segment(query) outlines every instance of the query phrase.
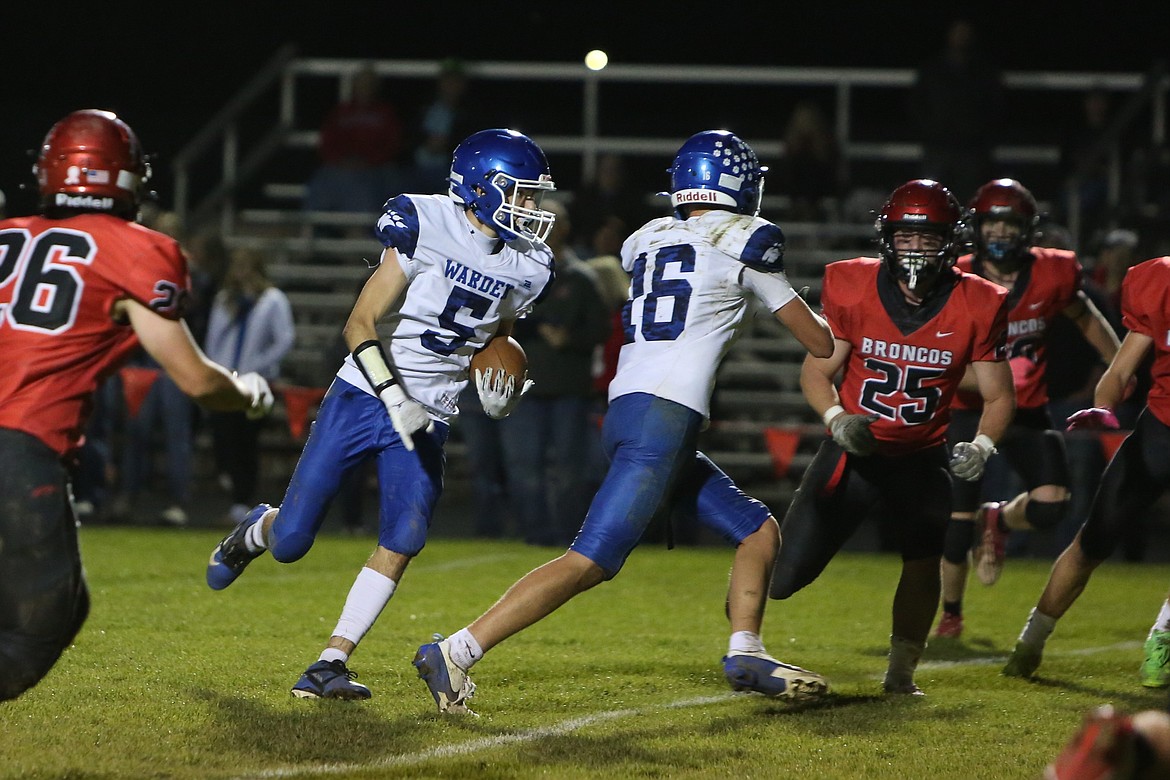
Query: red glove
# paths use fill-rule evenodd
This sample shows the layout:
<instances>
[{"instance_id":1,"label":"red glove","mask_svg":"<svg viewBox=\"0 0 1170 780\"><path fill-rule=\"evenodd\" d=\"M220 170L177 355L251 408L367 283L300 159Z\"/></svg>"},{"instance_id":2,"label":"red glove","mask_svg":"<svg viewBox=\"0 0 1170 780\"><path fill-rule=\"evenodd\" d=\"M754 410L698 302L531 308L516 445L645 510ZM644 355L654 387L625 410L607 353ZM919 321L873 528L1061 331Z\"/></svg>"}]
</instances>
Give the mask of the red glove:
<instances>
[{"instance_id":1,"label":"red glove","mask_svg":"<svg viewBox=\"0 0 1170 780\"><path fill-rule=\"evenodd\" d=\"M1066 418L1067 430L1098 430L1105 429L1118 430L1120 425L1112 409L1105 408L1089 408L1077 412Z\"/></svg>"}]
</instances>

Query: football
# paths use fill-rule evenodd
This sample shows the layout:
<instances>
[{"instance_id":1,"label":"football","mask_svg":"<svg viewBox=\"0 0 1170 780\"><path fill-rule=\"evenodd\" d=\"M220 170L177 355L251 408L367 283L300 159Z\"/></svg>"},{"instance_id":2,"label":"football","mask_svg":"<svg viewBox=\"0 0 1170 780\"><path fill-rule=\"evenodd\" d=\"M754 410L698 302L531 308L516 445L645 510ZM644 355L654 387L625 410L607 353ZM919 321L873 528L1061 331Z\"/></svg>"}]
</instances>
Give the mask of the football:
<instances>
[{"instance_id":1,"label":"football","mask_svg":"<svg viewBox=\"0 0 1170 780\"><path fill-rule=\"evenodd\" d=\"M518 342L510 336L497 336L490 339L484 347L473 355L471 362L471 378L473 382L476 370L482 371L491 368L494 376L497 370L514 376L516 389L522 387L527 375L527 360L525 352Z\"/></svg>"}]
</instances>

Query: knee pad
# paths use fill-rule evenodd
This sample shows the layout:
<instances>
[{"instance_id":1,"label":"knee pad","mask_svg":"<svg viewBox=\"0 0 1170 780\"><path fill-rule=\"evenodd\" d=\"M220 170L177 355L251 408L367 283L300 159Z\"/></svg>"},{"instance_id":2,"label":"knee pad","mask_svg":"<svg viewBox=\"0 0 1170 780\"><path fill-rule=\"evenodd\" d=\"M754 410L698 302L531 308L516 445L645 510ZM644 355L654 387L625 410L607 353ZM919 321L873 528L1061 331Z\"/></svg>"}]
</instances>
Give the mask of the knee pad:
<instances>
[{"instance_id":1,"label":"knee pad","mask_svg":"<svg viewBox=\"0 0 1170 780\"><path fill-rule=\"evenodd\" d=\"M1032 499L1028 501L1025 510L1025 517L1028 523L1035 529L1044 530L1054 528L1062 521L1065 516L1069 502L1068 498L1057 502L1043 502Z\"/></svg>"},{"instance_id":2,"label":"knee pad","mask_svg":"<svg viewBox=\"0 0 1170 780\"><path fill-rule=\"evenodd\" d=\"M975 524L973 520L956 520L952 518L948 524L944 543L943 556L947 562L958 565L966 563L975 538Z\"/></svg>"}]
</instances>

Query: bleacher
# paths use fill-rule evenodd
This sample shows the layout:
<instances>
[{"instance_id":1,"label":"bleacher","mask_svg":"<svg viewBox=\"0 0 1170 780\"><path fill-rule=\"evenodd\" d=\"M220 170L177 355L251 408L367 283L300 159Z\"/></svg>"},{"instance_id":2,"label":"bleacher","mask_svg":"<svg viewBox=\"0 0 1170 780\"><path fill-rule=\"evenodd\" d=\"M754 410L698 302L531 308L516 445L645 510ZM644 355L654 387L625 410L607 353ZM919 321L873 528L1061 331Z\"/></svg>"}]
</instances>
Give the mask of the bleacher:
<instances>
[{"instance_id":1,"label":"bleacher","mask_svg":"<svg viewBox=\"0 0 1170 780\"><path fill-rule=\"evenodd\" d=\"M298 105L298 91L305 82L335 84L338 97L346 96L350 77L365 61L304 59L284 50L175 158L176 209L188 223L217 223L229 247L250 246L266 251L273 280L290 295L297 324L297 344L284 363L284 378L293 385L319 387L328 382L341 356L331 353L359 286L381 249L373 239L321 237L325 231L358 236L377 215L306 212L302 207L307 153L315 144L314 120ZM523 82L534 89L565 88L565 83L584 84L579 133L529 132L548 151L563 191L590 175L599 153L612 152L654 161L657 171L677 146L678 137L639 137L606 132L599 114L599 90L604 83L628 85L694 81L756 84L761 88L823 90L837 107L837 138L855 172L867 164L903 170L921 152L914 143L851 136L862 131L850 113L853 96L860 90L905 90L913 81L909 71L855 69L618 67L586 75L579 66L556 63L479 63L472 74L475 79ZM787 501L824 430L799 393L799 365L804 350L765 312L758 312L721 367L710 429L704 435L703 448L750 493L780 506ZM856 212L825 223L787 223L784 197L768 195L763 213L783 226L790 240L786 260L794 287L810 286L810 300L817 300L822 266L833 260L871 252L872 224ZM1076 91L1103 84L1114 90L1136 92L1142 87L1142 74L1005 74L1009 88L1044 92ZM997 159L1051 173L1057 158L1054 146L1019 143L996 150ZM270 469L288 473L300 445L282 426L273 426L263 441L278 457L266 459ZM374 65L381 76L409 81L430 81L438 64L381 60ZM462 441L456 424L448 450L451 482L465 479ZM783 151L779 142L752 138L752 143L764 158L776 159ZM870 183L869 192L881 192L907 177L901 173ZM767 442L778 430L792 452L777 457ZM195 171L217 180L198 198ZM835 202L829 212L841 216L850 210Z\"/></svg>"}]
</instances>

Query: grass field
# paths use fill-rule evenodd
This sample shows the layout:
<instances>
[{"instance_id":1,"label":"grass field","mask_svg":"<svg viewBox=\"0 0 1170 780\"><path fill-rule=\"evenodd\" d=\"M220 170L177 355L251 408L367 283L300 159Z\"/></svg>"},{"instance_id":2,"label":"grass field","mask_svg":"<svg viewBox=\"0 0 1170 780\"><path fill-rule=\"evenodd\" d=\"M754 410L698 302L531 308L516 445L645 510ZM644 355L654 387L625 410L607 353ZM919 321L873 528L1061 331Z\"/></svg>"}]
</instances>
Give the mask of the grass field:
<instances>
[{"instance_id":1,"label":"grass field","mask_svg":"<svg viewBox=\"0 0 1170 780\"><path fill-rule=\"evenodd\" d=\"M1003 678L998 671L1047 575L1047 562L1012 562L995 588L973 585L968 600L967 633L961 643L937 641L929 647L918 677L925 700L879 695L897 560L888 556L849 554L838 557L820 580L789 602L771 602L764 636L772 654L829 676L835 691L826 701L800 708L729 691L718 664L727 640L722 604L731 551L722 548L638 549L618 579L584 595L538 625L503 644L475 668L477 719L440 718L410 662L416 647L435 631L451 633L478 615L519 575L550 557L550 551L508 542L434 540L412 566L399 591L350 663L375 695L363 703L294 700L288 690L326 641L357 569L374 541L323 536L306 559L286 567L262 557L230 590L214 594L203 585L203 567L219 532L87 527L81 537L95 606L81 635L43 682L20 699L0 706L0 777L140 778L323 777L1034 778L1075 728L1086 708L1108 701L1130 710L1165 705L1166 693L1140 688L1136 675L1143 639L1170 582L1170 566L1107 564L1055 632L1037 683Z\"/></svg>"}]
</instances>

